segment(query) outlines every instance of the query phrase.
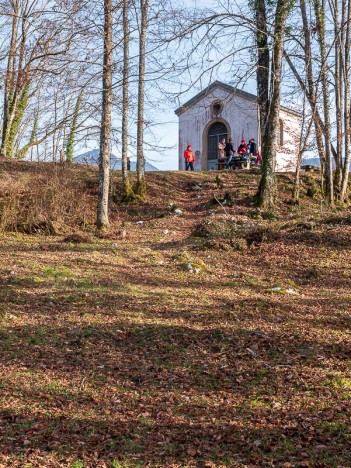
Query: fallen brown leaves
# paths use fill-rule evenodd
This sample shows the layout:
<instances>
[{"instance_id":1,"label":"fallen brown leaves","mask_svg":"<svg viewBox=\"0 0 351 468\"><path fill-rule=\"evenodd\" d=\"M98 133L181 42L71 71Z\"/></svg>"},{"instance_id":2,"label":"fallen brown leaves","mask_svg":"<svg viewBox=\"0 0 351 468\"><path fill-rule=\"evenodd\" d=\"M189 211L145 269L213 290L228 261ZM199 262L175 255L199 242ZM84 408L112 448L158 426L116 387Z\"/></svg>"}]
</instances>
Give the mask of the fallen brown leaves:
<instances>
[{"instance_id":1,"label":"fallen brown leaves","mask_svg":"<svg viewBox=\"0 0 351 468\"><path fill-rule=\"evenodd\" d=\"M351 397L350 350L351 343L349 238L350 224L317 223L311 232L319 234L318 240L300 237L303 226L275 239L262 239L243 251L203 249L201 240L189 237L201 217L208 217L210 213L203 202L215 191L227 191L235 182L237 191L253 192L256 181L248 174L223 175L225 188L217 189L213 174L164 174L151 176L150 201L167 211L159 196L165 186L172 190L172 199L184 214L152 217L146 210L131 215L126 207L120 208L119 219L128 235L115 239L93 239L92 243L66 244L63 250L61 237L6 235L1 236L0 261L1 360L0 369L1 402L0 419L1 466L22 467L187 467L310 467L351 466L350 401ZM247 197L238 193L227 213L241 223L263 223L248 217ZM181 269L175 259L184 252L206 265L200 275ZM189 180L202 183L201 200L193 196ZM290 209L281 206L282 217L301 223L300 213L288 214ZM221 207L211 208L214 219L223 220ZM279 221L270 222L271 229L281 225ZM314 207L306 207L309 217Z\"/></svg>"}]
</instances>

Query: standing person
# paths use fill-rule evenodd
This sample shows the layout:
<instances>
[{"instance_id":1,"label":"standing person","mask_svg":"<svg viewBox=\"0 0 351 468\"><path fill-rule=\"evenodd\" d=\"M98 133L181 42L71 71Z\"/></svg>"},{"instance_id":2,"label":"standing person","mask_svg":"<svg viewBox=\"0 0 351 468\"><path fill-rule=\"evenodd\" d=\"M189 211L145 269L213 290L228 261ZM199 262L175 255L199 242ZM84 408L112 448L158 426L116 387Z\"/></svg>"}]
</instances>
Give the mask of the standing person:
<instances>
[{"instance_id":1,"label":"standing person","mask_svg":"<svg viewBox=\"0 0 351 468\"><path fill-rule=\"evenodd\" d=\"M256 165L259 166L261 165L261 156L258 150L257 150L256 154L257 158L256 161Z\"/></svg>"},{"instance_id":2,"label":"standing person","mask_svg":"<svg viewBox=\"0 0 351 468\"><path fill-rule=\"evenodd\" d=\"M218 151L219 149L218 158L218 170L220 170L224 169L225 161L225 154L226 142L225 138L222 138L218 145Z\"/></svg>"},{"instance_id":3,"label":"standing person","mask_svg":"<svg viewBox=\"0 0 351 468\"><path fill-rule=\"evenodd\" d=\"M186 151L184 153L185 165L185 169L187 172L190 168L191 171L194 171L194 165L195 157L190 144L188 144L187 147Z\"/></svg>"},{"instance_id":4,"label":"standing person","mask_svg":"<svg viewBox=\"0 0 351 468\"><path fill-rule=\"evenodd\" d=\"M257 155L257 145L254 138L253 138L249 140L249 146L248 144L249 152L250 156L252 156L256 157Z\"/></svg>"},{"instance_id":5,"label":"standing person","mask_svg":"<svg viewBox=\"0 0 351 468\"><path fill-rule=\"evenodd\" d=\"M229 138L229 140L226 145L225 150L227 160L226 163L226 169L229 169L233 156L235 152L233 144L233 139L231 138Z\"/></svg>"},{"instance_id":6,"label":"standing person","mask_svg":"<svg viewBox=\"0 0 351 468\"><path fill-rule=\"evenodd\" d=\"M257 145L254 138L253 138L249 140L248 150L249 148L249 159L256 164L257 164Z\"/></svg>"},{"instance_id":7,"label":"standing person","mask_svg":"<svg viewBox=\"0 0 351 468\"><path fill-rule=\"evenodd\" d=\"M131 162L129 157L127 157L127 171L130 171L131 169Z\"/></svg>"}]
</instances>

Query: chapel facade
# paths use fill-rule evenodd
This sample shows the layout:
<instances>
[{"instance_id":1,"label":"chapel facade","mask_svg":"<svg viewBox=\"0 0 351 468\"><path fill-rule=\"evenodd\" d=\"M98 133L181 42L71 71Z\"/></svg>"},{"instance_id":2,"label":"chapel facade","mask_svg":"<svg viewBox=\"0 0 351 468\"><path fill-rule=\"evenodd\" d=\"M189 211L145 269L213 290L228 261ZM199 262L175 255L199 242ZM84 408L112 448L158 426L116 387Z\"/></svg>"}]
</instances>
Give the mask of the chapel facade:
<instances>
[{"instance_id":1,"label":"chapel facade","mask_svg":"<svg viewBox=\"0 0 351 468\"><path fill-rule=\"evenodd\" d=\"M261 137L259 129L259 111L256 96L252 94L235 88L217 80L200 93L179 108L175 112L179 119L179 169L183 170L185 166L183 154L187 146L190 143L195 154L195 170L202 171L217 169L218 151L218 143L223 137L227 140L232 137L235 149L239 146L242 139L249 141L252 137L257 141L259 150L261 150L260 143ZM291 171L295 170L300 141L301 123L301 114L285 107L281 106L279 124L277 163L276 171Z\"/></svg>"}]
</instances>

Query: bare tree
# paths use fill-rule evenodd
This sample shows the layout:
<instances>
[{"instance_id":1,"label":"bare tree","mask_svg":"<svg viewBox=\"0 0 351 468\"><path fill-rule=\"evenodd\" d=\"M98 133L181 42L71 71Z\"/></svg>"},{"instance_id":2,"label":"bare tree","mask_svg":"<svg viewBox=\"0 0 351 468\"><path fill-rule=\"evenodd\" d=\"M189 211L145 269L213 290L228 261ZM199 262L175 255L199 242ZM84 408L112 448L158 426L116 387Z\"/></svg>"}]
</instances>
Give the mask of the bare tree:
<instances>
[{"instance_id":1,"label":"bare tree","mask_svg":"<svg viewBox=\"0 0 351 468\"><path fill-rule=\"evenodd\" d=\"M329 205L333 205L334 201L333 176L331 141L330 103L329 96L328 76L327 67L326 35L325 24L325 14L320 0L313 0L315 12L316 26L321 62L321 73L320 78L322 90L324 116L325 132L324 130L325 145L326 165L325 169L326 185L325 189Z\"/></svg>"},{"instance_id":2,"label":"bare tree","mask_svg":"<svg viewBox=\"0 0 351 468\"><path fill-rule=\"evenodd\" d=\"M263 107L261 120L264 125L262 139L262 174L257 194L257 200L259 205L268 210L274 209L276 191L275 172L280 109L281 89L282 65L284 47L285 27L288 16L292 8L292 4L290 0L277 0L275 9L274 22L274 28L272 38L272 48L269 66L270 73L262 73L259 66L257 75L258 85L258 89L262 91L260 98ZM263 0L257 0L254 6L256 14L257 29L260 31L257 35L257 47L259 51L259 56L266 51L265 43L262 51L262 41L259 39L261 34L268 36L267 11L267 1ZM263 66L268 67L268 60L265 56ZM269 104L265 103L264 99L268 100L267 91L269 88ZM267 109L268 107L268 115L266 116Z\"/></svg>"},{"instance_id":3,"label":"bare tree","mask_svg":"<svg viewBox=\"0 0 351 468\"><path fill-rule=\"evenodd\" d=\"M299 145L296 164L295 174L295 178L292 193L292 199L295 203L299 203L300 193L300 177L301 167L303 156L306 151L308 147L308 143L311 131L313 120L310 115L307 114L306 109L306 96L304 96L303 101L302 114L301 129L299 137Z\"/></svg>"},{"instance_id":4,"label":"bare tree","mask_svg":"<svg viewBox=\"0 0 351 468\"><path fill-rule=\"evenodd\" d=\"M75 106L72 120L66 146L66 160L69 164L73 162L73 157L74 147L77 129L78 125L78 121L80 109L81 102L83 94L83 88L79 93L78 97L77 98Z\"/></svg>"},{"instance_id":5,"label":"bare tree","mask_svg":"<svg viewBox=\"0 0 351 468\"><path fill-rule=\"evenodd\" d=\"M290 32L289 35L296 46L296 50L285 51L285 57L292 72L299 84L311 107L311 116L313 121L315 140L318 150L322 171L322 188L326 196L327 203L331 205L337 200L344 201L347 196L347 182L349 177L350 155L350 70L350 14L351 9L349 0L330 0L326 2L318 0L300 0L300 9L302 22L303 42L300 36ZM305 66L301 67L300 63L301 57ZM333 162L336 168L333 172ZM331 100L334 95L336 100Z\"/></svg>"},{"instance_id":6,"label":"bare tree","mask_svg":"<svg viewBox=\"0 0 351 468\"><path fill-rule=\"evenodd\" d=\"M129 51L130 41L129 18L129 0L123 0L123 30L124 36L123 49L124 53L123 60L123 93L122 116L122 175L123 193L125 198L128 199L133 196L133 191L129 180L128 171L129 140L128 118L129 108Z\"/></svg>"},{"instance_id":7,"label":"bare tree","mask_svg":"<svg viewBox=\"0 0 351 468\"><path fill-rule=\"evenodd\" d=\"M4 21L3 30L10 32L8 41L6 33L2 46L7 57L7 62L4 72L5 78L1 140L1 154L6 157L24 157L31 147L41 145L48 137L53 136L52 157L57 158L58 138L64 129L71 121L72 109L63 109L62 96L76 92L76 85L70 84L70 76L81 73L82 66L78 59L79 52L76 37L83 39L86 33L79 20L87 2L59 2L53 10L46 8L47 3L40 0L13 0L1 6L12 23ZM33 115L36 116L35 139L32 129ZM40 95L40 102L34 99ZM4 45L8 46L7 52ZM38 106L33 101L39 102Z\"/></svg>"},{"instance_id":8,"label":"bare tree","mask_svg":"<svg viewBox=\"0 0 351 468\"><path fill-rule=\"evenodd\" d=\"M101 122L100 145L99 176L98 204L97 213L97 223L98 230L109 226L108 205L110 177L110 165L111 133L112 93L113 51L113 11L112 0L104 0L104 50L103 54L102 91L102 111Z\"/></svg>"},{"instance_id":9,"label":"bare tree","mask_svg":"<svg viewBox=\"0 0 351 468\"><path fill-rule=\"evenodd\" d=\"M351 0L343 0L342 5L342 9L343 13L342 18L342 23L343 39L341 45L343 53L341 60L342 61L344 92L344 113L343 117L344 127L344 158L342 172L342 176L340 192L340 199L343 203L346 199L349 177L349 173L351 158Z\"/></svg>"},{"instance_id":10,"label":"bare tree","mask_svg":"<svg viewBox=\"0 0 351 468\"><path fill-rule=\"evenodd\" d=\"M265 1L260 0L256 0L254 7L255 18L256 22L256 33L257 55L257 89L258 91L257 96L259 109L260 127L260 136L264 135L269 112L269 87L270 65L270 54L268 41L269 37L267 29L267 14Z\"/></svg>"},{"instance_id":11,"label":"bare tree","mask_svg":"<svg viewBox=\"0 0 351 468\"><path fill-rule=\"evenodd\" d=\"M145 68L146 44L148 21L148 16L149 0L140 0L141 20L139 42L139 54L138 99L137 137L137 186L136 193L143 199L146 195L145 169L144 146L144 111L145 95L144 97L145 89Z\"/></svg>"}]
</instances>

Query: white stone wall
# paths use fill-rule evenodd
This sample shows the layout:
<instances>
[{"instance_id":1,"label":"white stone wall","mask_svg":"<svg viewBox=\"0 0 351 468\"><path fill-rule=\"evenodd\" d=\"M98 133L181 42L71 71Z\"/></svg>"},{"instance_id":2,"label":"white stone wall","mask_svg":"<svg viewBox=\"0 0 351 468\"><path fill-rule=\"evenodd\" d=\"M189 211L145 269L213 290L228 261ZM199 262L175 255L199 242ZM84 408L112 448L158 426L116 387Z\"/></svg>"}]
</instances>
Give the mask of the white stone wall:
<instances>
[{"instance_id":1,"label":"white stone wall","mask_svg":"<svg viewBox=\"0 0 351 468\"><path fill-rule=\"evenodd\" d=\"M222 121L227 125L229 133L228 137L233 138L234 146L238 147L242 138L247 141L251 138L255 138L256 142L259 142L258 127L257 106L255 101L246 98L239 95L233 95L221 87L217 87L213 89L202 99L183 112L179 117L179 169L183 170L185 166L184 161L184 152L188 144L191 144L195 155L195 170L207 170L207 131L209 126L218 120ZM298 135L300 125L298 117L286 112L282 111L280 116L284 122L284 146L279 149L277 160L277 171L290 170L294 171L297 151L297 146L299 139ZM223 103L223 109L217 118L211 114L211 104L215 99L220 99Z\"/></svg>"},{"instance_id":2,"label":"white stone wall","mask_svg":"<svg viewBox=\"0 0 351 468\"><path fill-rule=\"evenodd\" d=\"M196 170L201 170L203 158L203 149L204 139L207 140L207 131L206 127L217 120L215 116L211 115L211 105L214 100L219 98L223 103L223 110L218 116L219 119L223 119L227 125L229 133L228 137L233 138L235 147L238 147L242 138L248 139L253 138L258 139L257 108L256 103L238 96L233 96L221 88L217 88L212 91L200 101L181 114L179 118L179 169L184 169L184 154L187 144L191 144L196 157L195 164Z\"/></svg>"},{"instance_id":3,"label":"white stone wall","mask_svg":"<svg viewBox=\"0 0 351 468\"><path fill-rule=\"evenodd\" d=\"M301 120L297 115L281 110L280 114L280 118L283 123L283 146L279 147L277 155L277 162L276 171L295 171L297 162L301 128Z\"/></svg>"}]
</instances>

